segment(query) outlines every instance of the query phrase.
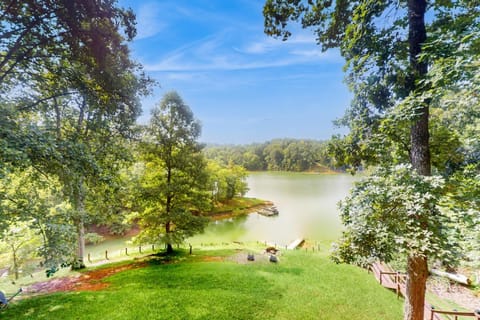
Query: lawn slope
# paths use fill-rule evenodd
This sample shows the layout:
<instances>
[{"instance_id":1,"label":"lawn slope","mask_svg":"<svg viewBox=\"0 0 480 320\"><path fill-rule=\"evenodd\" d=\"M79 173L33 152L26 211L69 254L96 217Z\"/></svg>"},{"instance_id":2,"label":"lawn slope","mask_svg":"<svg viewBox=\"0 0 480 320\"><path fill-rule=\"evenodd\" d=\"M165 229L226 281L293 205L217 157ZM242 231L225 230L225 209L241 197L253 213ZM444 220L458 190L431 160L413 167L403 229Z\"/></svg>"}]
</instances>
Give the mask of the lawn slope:
<instances>
[{"instance_id":1,"label":"lawn slope","mask_svg":"<svg viewBox=\"0 0 480 320\"><path fill-rule=\"evenodd\" d=\"M168 263L152 261L146 267L122 272L103 279L110 284L106 289L95 291L62 292L25 299L14 304L0 314L0 319L276 319L370 319L402 319L402 300L397 300L394 294L379 286L372 276L362 269L346 265L335 265L322 254L301 252L284 252L278 264L269 263L258 251L256 261L247 263L246 252L235 250L218 251L202 251L193 256L183 254Z\"/></svg>"}]
</instances>

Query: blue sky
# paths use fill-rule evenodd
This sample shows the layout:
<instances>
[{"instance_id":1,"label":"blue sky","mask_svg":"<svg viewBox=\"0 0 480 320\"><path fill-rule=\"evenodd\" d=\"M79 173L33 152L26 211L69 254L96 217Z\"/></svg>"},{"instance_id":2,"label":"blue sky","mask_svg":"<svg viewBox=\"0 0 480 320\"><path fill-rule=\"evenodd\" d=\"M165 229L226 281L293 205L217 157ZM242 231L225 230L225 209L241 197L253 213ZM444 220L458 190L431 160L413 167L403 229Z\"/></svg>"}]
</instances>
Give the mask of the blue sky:
<instances>
[{"instance_id":1,"label":"blue sky","mask_svg":"<svg viewBox=\"0 0 480 320\"><path fill-rule=\"evenodd\" d=\"M132 8L137 16L137 37L131 45L133 58L142 64L149 75L158 81L160 88L155 89L153 95L143 100L143 113L138 122L148 123L151 108L160 101L165 92L176 90L190 107L202 125L201 142L228 144L241 144L267 141L275 138L328 139L333 133L341 133L346 130L335 128L331 121L343 115L351 97L343 80L343 60L336 51L321 52L311 31L294 28L292 38L286 42L266 36L263 32L262 0L120 0L120 5Z\"/></svg>"}]
</instances>

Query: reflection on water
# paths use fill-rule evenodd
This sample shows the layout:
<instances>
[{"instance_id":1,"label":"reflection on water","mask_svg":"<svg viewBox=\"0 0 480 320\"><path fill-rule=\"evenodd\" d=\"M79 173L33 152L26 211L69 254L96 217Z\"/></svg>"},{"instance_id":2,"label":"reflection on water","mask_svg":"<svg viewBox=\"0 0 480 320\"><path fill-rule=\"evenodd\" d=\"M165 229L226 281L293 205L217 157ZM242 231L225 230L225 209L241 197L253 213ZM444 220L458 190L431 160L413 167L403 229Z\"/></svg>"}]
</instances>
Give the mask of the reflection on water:
<instances>
[{"instance_id":1,"label":"reflection on water","mask_svg":"<svg viewBox=\"0 0 480 320\"><path fill-rule=\"evenodd\" d=\"M341 224L337 207L337 203L347 195L355 178L346 174L331 175L265 172L251 174L248 179L249 191L246 196L273 201L279 211L279 215L274 217L267 217L257 214L252 214L211 223L202 235L195 236L190 242L216 243L220 242L243 241L266 241L284 245L300 237L315 240L332 240L338 238L341 232Z\"/></svg>"}]
</instances>

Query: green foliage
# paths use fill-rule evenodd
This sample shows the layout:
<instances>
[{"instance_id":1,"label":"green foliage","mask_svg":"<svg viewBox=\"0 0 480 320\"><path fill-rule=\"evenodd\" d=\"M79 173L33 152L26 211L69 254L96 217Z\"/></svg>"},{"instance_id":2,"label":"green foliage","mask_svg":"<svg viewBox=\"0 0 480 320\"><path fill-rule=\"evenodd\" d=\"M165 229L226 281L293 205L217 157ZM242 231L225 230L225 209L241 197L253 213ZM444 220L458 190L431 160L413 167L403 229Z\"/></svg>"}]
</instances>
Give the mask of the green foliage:
<instances>
[{"instance_id":1,"label":"green foliage","mask_svg":"<svg viewBox=\"0 0 480 320\"><path fill-rule=\"evenodd\" d=\"M105 240L104 237L94 232L90 232L92 233L86 233L85 236L85 243L87 244L91 244L96 245L104 241Z\"/></svg>"},{"instance_id":2,"label":"green foliage","mask_svg":"<svg viewBox=\"0 0 480 320\"><path fill-rule=\"evenodd\" d=\"M131 126L140 112L139 97L147 93L151 82L143 73L141 67L130 59L127 43L135 34L133 12L118 7L115 1L100 2L88 0L70 1L41 1L0 2L0 52L0 111L2 115L0 130L0 144L1 176L14 169L35 170L58 184L52 192L57 198L40 211L51 220L42 220L40 215L35 215L46 245L42 247L42 255L49 261L63 262L67 256L72 257L71 235L78 234L78 259L82 265L83 253L83 225L95 214L103 213L98 206L94 211L92 203L106 202L115 188L115 176L129 156L123 140L132 134ZM70 204L59 204L65 197Z\"/></svg>"},{"instance_id":3,"label":"green foliage","mask_svg":"<svg viewBox=\"0 0 480 320\"><path fill-rule=\"evenodd\" d=\"M146 131L141 147L142 156L145 162L144 172L141 178L140 198L143 209L137 216L142 230L136 241L154 243L166 243L171 251L173 244L182 243L184 239L202 231L208 220L198 214L209 206L208 175L206 169L206 162L201 151L201 147L196 140L200 134L200 126L190 109L176 92L168 92L160 103L152 112L152 117Z\"/></svg>"},{"instance_id":4,"label":"green foliage","mask_svg":"<svg viewBox=\"0 0 480 320\"><path fill-rule=\"evenodd\" d=\"M408 165L400 165L390 168L379 168L370 176L357 183L347 198L340 203L341 217L346 228L333 256L336 262L364 263L370 259L378 259L389 262L395 254L400 253L416 256L426 256L440 259L445 262L452 263L459 258L458 248L452 239L450 228L458 223L440 204L445 191L445 181L439 176L423 176L418 174Z\"/></svg>"},{"instance_id":5,"label":"green foliage","mask_svg":"<svg viewBox=\"0 0 480 320\"><path fill-rule=\"evenodd\" d=\"M19 273L22 272L28 261L35 258L37 253L37 248L41 242L40 237L33 231L28 222L18 222L13 224L0 235L0 245L1 251L7 253L9 266L14 275L15 279L19 279Z\"/></svg>"},{"instance_id":6,"label":"green foliage","mask_svg":"<svg viewBox=\"0 0 480 320\"><path fill-rule=\"evenodd\" d=\"M213 202L220 202L232 199L237 196L244 196L248 189L247 182L246 184L247 172L243 167L236 165L230 165L225 167L214 161L209 160L207 167L209 178L209 183Z\"/></svg>"},{"instance_id":7,"label":"green foliage","mask_svg":"<svg viewBox=\"0 0 480 320\"><path fill-rule=\"evenodd\" d=\"M73 219L71 206L63 200L62 194L57 190L61 187L57 181L48 179L33 168L22 172L17 171L5 176L0 182L0 188L3 198L0 202L0 209L2 213L2 221L7 225L14 225L18 223L27 223L31 230L28 234L35 238L39 235L41 239L41 245L37 246L37 254L43 259L42 264L48 267L55 266L71 259L74 246L76 229L72 227Z\"/></svg>"},{"instance_id":8,"label":"green foliage","mask_svg":"<svg viewBox=\"0 0 480 320\"><path fill-rule=\"evenodd\" d=\"M333 168L332 162L326 152L326 143L321 141L288 139L277 139L261 144L257 144L234 146L207 146L203 151L207 158L215 160L226 166L233 164L241 166L250 171L260 171L264 170L281 171L292 171L299 172L311 170L315 170L317 166L321 165L326 167Z\"/></svg>"},{"instance_id":9,"label":"green foliage","mask_svg":"<svg viewBox=\"0 0 480 320\"><path fill-rule=\"evenodd\" d=\"M449 186L447 196L444 200L444 204L449 208L449 210L459 217L459 223L456 227L461 235L460 239L460 243L465 250L464 257L465 263L469 266L476 268L480 267L480 166L471 164L465 167L463 171L458 171L453 175L449 181Z\"/></svg>"}]
</instances>

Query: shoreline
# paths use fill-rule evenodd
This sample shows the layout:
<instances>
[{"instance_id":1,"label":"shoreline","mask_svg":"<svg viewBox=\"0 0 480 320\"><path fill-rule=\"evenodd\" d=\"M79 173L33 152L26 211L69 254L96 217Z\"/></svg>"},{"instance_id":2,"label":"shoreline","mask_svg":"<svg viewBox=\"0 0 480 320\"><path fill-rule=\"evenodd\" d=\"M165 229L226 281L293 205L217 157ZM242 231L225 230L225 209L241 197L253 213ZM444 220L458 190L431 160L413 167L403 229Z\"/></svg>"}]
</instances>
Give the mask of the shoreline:
<instances>
[{"instance_id":1,"label":"shoreline","mask_svg":"<svg viewBox=\"0 0 480 320\"><path fill-rule=\"evenodd\" d=\"M256 212L261 209L273 206L274 204L272 201L256 199L254 200L261 201L261 203L256 203L247 207L239 207L231 208L225 211L213 212L206 213L205 216L209 218L213 221L222 220L244 215L250 214ZM242 199L254 199L252 198L239 198Z\"/></svg>"}]
</instances>

